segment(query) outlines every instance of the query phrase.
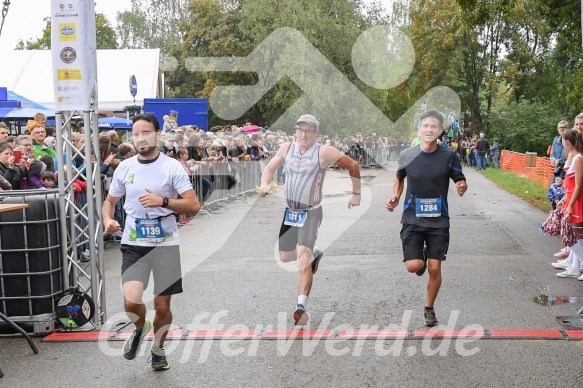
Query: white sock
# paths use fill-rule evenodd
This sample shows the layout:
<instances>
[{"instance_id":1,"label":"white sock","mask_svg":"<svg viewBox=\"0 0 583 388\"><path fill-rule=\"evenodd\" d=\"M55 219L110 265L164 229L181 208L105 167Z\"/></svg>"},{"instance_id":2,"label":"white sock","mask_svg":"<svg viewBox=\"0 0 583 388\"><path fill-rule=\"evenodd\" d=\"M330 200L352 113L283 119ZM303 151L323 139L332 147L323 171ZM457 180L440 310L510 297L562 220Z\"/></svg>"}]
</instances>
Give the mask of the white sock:
<instances>
[{"instance_id":1,"label":"white sock","mask_svg":"<svg viewBox=\"0 0 583 388\"><path fill-rule=\"evenodd\" d=\"M307 306L308 296L306 295L299 295L298 298L298 304L302 304L304 307L305 309Z\"/></svg>"}]
</instances>

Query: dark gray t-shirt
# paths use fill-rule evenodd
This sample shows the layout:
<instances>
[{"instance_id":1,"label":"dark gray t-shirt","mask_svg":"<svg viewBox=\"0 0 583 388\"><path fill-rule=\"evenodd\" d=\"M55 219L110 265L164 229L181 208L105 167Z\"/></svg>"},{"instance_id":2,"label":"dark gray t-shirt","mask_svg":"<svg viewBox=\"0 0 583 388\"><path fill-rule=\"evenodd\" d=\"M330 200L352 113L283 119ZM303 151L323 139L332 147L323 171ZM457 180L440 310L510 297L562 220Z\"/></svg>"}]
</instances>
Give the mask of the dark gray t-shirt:
<instances>
[{"instance_id":1,"label":"dark gray t-shirt","mask_svg":"<svg viewBox=\"0 0 583 388\"><path fill-rule=\"evenodd\" d=\"M401 155L396 178L403 179L407 178L407 186L401 223L436 228L449 227L449 217L447 197L450 177L454 182L465 180L458 155L452 150L438 146L435 152L430 153L422 152L419 145L406 149ZM441 206L441 216L433 217L417 217L416 204L418 199L437 199Z\"/></svg>"}]
</instances>

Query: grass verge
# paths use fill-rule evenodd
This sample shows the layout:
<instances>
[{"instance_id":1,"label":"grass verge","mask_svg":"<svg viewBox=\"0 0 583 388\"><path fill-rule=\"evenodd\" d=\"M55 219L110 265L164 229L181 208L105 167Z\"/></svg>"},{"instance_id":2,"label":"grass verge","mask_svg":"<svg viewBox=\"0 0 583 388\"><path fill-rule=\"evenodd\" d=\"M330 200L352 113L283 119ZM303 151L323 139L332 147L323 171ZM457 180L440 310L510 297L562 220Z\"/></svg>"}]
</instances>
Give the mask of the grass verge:
<instances>
[{"instance_id":1,"label":"grass verge","mask_svg":"<svg viewBox=\"0 0 583 388\"><path fill-rule=\"evenodd\" d=\"M492 168L487 168L481 172L484 176L494 182L497 186L510 193L515 195L528 202L532 205L548 213L552 208L547 196L548 189L535 182L530 181L517 175L514 173Z\"/></svg>"}]
</instances>

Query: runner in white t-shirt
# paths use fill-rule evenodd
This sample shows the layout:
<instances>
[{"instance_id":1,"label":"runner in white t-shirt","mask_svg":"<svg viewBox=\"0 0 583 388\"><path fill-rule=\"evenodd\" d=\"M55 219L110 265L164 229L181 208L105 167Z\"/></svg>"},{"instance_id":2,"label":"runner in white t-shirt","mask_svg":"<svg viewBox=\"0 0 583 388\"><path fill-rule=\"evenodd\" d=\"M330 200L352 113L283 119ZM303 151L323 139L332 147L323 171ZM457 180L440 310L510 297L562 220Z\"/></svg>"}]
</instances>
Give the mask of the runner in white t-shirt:
<instances>
[{"instance_id":1,"label":"runner in white t-shirt","mask_svg":"<svg viewBox=\"0 0 583 388\"><path fill-rule=\"evenodd\" d=\"M184 170L178 161L160 153L157 147L157 135L160 130L159 122L153 115L144 114L133 117L132 139L138 154L121 162L114 173L111 186L102 208L103 225L106 233L113 233L120 229L119 223L112 218L116 203L125 195L124 209L127 215L121 244L122 258L122 277L125 311L136 326L136 330L124 344L123 353L126 360L135 358L139 350L141 343L152 327L151 322L145 318L146 310L142 297L152 272L154 280L154 305L156 312L154 320L154 343L152 349L152 370L165 370L169 368L163 346L167 331L172 322L172 314L170 309L171 295L182 293L182 277L181 273L178 230L174 213L197 213L201 208L189 179Z\"/></svg>"}]
</instances>

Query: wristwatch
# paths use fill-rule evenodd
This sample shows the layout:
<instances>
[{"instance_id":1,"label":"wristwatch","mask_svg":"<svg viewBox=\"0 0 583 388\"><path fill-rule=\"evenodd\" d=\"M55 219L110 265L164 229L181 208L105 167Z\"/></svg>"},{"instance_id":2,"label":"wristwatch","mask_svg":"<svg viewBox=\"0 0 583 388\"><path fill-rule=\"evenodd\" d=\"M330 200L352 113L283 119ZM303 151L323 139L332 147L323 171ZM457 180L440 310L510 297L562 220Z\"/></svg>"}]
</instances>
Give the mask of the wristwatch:
<instances>
[{"instance_id":1,"label":"wristwatch","mask_svg":"<svg viewBox=\"0 0 583 388\"><path fill-rule=\"evenodd\" d=\"M168 206L169 202L169 198L164 196L163 197L162 207L165 208Z\"/></svg>"}]
</instances>

